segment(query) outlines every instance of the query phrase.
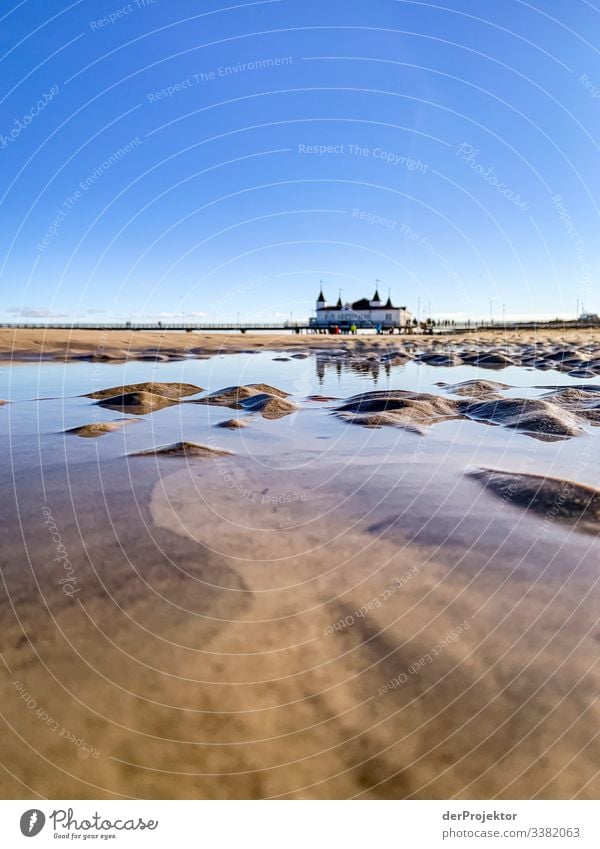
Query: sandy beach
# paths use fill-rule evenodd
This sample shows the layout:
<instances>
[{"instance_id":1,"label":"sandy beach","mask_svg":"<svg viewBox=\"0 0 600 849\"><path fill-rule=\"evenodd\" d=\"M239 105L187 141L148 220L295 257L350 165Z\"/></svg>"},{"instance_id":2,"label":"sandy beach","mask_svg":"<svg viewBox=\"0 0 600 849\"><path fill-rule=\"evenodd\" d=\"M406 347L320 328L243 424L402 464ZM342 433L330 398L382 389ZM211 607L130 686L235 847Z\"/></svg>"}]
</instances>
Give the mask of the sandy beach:
<instances>
[{"instance_id":1,"label":"sandy beach","mask_svg":"<svg viewBox=\"0 0 600 849\"><path fill-rule=\"evenodd\" d=\"M292 333L158 332L107 330L77 330L47 329L37 330L0 328L0 358L15 361L37 359L62 361L83 358L120 361L126 359L195 357L210 356L220 353L239 353L261 351L327 350L341 346L353 350L371 346L375 348L406 349L417 347L428 350L444 347L462 348L476 346L496 347L564 344L574 348L595 342L598 338L598 330L563 329L475 331L467 333L424 335L327 335L307 333L299 334Z\"/></svg>"},{"instance_id":2,"label":"sandy beach","mask_svg":"<svg viewBox=\"0 0 600 849\"><path fill-rule=\"evenodd\" d=\"M62 333L2 332L0 441L7 481L0 492L3 638L2 705L7 728L0 785L7 798L500 798L597 798L599 782L597 629L600 493L598 489L599 339L591 334L380 337L107 334L74 333L66 350Z\"/></svg>"}]
</instances>

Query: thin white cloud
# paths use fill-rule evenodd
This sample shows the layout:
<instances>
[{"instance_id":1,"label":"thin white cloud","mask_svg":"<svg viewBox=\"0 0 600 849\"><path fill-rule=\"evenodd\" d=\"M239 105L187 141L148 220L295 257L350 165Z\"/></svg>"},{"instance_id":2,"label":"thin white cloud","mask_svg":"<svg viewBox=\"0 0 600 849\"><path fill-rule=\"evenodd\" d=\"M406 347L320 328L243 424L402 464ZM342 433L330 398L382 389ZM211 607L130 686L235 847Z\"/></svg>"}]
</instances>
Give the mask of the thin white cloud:
<instances>
[{"instance_id":1,"label":"thin white cloud","mask_svg":"<svg viewBox=\"0 0 600 849\"><path fill-rule=\"evenodd\" d=\"M186 320L197 318L202 318L206 316L206 313L199 311L182 311L178 312L164 312L149 314L145 316L148 320L157 319L166 319L180 322Z\"/></svg>"},{"instance_id":2,"label":"thin white cloud","mask_svg":"<svg viewBox=\"0 0 600 849\"><path fill-rule=\"evenodd\" d=\"M6 314L17 317L26 318L64 318L69 315L66 313L62 313L54 312L47 308L14 307L6 310Z\"/></svg>"}]
</instances>

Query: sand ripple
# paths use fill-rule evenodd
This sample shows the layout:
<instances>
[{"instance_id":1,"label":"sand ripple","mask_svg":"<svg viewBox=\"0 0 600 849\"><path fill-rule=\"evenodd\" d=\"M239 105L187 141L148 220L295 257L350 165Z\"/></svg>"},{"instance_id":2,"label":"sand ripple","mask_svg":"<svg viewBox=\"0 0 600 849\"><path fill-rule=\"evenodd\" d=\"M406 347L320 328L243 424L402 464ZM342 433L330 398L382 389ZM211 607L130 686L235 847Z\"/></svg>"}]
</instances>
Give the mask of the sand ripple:
<instances>
[{"instance_id":1,"label":"sand ripple","mask_svg":"<svg viewBox=\"0 0 600 849\"><path fill-rule=\"evenodd\" d=\"M134 393L145 392L171 399L177 399L187 396L196 394L202 391L202 387L191 384L183 383L144 382L112 387L87 393L85 397L101 400L120 395Z\"/></svg>"}]
</instances>

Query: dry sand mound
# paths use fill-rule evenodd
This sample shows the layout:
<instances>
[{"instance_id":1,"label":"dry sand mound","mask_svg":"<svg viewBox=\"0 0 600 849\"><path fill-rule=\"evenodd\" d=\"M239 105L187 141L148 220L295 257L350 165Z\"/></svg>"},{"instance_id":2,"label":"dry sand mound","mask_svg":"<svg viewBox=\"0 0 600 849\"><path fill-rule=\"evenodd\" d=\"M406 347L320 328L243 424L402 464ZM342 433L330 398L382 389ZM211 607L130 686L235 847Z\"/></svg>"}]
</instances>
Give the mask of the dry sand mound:
<instances>
[{"instance_id":1,"label":"dry sand mound","mask_svg":"<svg viewBox=\"0 0 600 849\"><path fill-rule=\"evenodd\" d=\"M437 353L424 353L418 356L417 360L426 364L434 366L454 366L459 365L463 362L457 354L449 353Z\"/></svg>"},{"instance_id":2,"label":"dry sand mound","mask_svg":"<svg viewBox=\"0 0 600 849\"><path fill-rule=\"evenodd\" d=\"M241 409L241 401L258 393L249 387L243 386L232 386L214 392L204 397L190 402L199 404L223 406L235 409Z\"/></svg>"},{"instance_id":3,"label":"dry sand mound","mask_svg":"<svg viewBox=\"0 0 600 849\"><path fill-rule=\"evenodd\" d=\"M255 392L266 393L282 398L289 397L290 393L284 391L264 383L255 383L253 384L248 384L246 388L254 390Z\"/></svg>"},{"instance_id":4,"label":"dry sand mound","mask_svg":"<svg viewBox=\"0 0 600 849\"><path fill-rule=\"evenodd\" d=\"M600 404L596 404L595 406L578 410L577 413L578 416L584 419L593 426L597 426L600 425Z\"/></svg>"},{"instance_id":5,"label":"dry sand mound","mask_svg":"<svg viewBox=\"0 0 600 849\"><path fill-rule=\"evenodd\" d=\"M345 401L342 405L335 409L339 412L349 412L360 413L383 412L411 409L416 404L427 404L435 413L445 415L452 415L456 413L459 402L428 393L421 393L402 390L383 390L381 391L373 391L353 396Z\"/></svg>"},{"instance_id":6,"label":"dry sand mound","mask_svg":"<svg viewBox=\"0 0 600 849\"><path fill-rule=\"evenodd\" d=\"M449 384L441 383L436 385L443 386L446 392L467 397L474 398L483 397L492 395L496 396L499 391L512 388L508 385L500 382L477 379L473 379L454 384Z\"/></svg>"},{"instance_id":7,"label":"dry sand mound","mask_svg":"<svg viewBox=\"0 0 600 849\"><path fill-rule=\"evenodd\" d=\"M596 419L600 422L600 405L591 409L574 411L541 399L507 399L495 394L494 387L506 385L483 381L467 381L465 387L470 394L475 388L476 395L463 400L443 398L436 395L401 390L375 391L352 397L334 410L337 416L347 421L370 427L390 425L421 431L430 424L451 419L468 418L472 420L519 430L528 436L547 441L563 439L581 434L581 416L594 423ZM450 388L455 390L463 385L459 384ZM481 394L477 398L477 388Z\"/></svg>"},{"instance_id":8,"label":"dry sand mound","mask_svg":"<svg viewBox=\"0 0 600 849\"><path fill-rule=\"evenodd\" d=\"M171 399L176 399L201 392L202 388L191 384L181 383L144 382L144 383L131 384L107 388L89 393L84 396L95 399L103 399L120 395L131 393L145 392Z\"/></svg>"},{"instance_id":9,"label":"dry sand mound","mask_svg":"<svg viewBox=\"0 0 600 849\"><path fill-rule=\"evenodd\" d=\"M539 385L534 388L539 389L547 389L549 395L550 390L557 393L569 390L575 390L587 393L600 393L600 384L577 384L577 385L565 387L564 385Z\"/></svg>"},{"instance_id":10,"label":"dry sand mound","mask_svg":"<svg viewBox=\"0 0 600 849\"><path fill-rule=\"evenodd\" d=\"M582 433L577 420L571 413L547 401L539 399L511 399L499 398L494 400L472 402L468 401L462 403L461 410L468 417L472 419L516 429L538 438L556 438L576 436Z\"/></svg>"},{"instance_id":11,"label":"dry sand mound","mask_svg":"<svg viewBox=\"0 0 600 849\"><path fill-rule=\"evenodd\" d=\"M140 391L142 392L130 392L106 398L97 402L99 405L112 410L125 410L132 414L141 415L153 412L178 403L177 401L163 396L148 392Z\"/></svg>"},{"instance_id":12,"label":"dry sand mound","mask_svg":"<svg viewBox=\"0 0 600 849\"><path fill-rule=\"evenodd\" d=\"M458 402L427 393L416 393L400 390L391 390L387 391L374 391L352 397L336 409L336 415L346 421L369 427L390 425L421 433L432 423L462 417L458 409Z\"/></svg>"},{"instance_id":13,"label":"dry sand mound","mask_svg":"<svg viewBox=\"0 0 600 849\"><path fill-rule=\"evenodd\" d=\"M507 366L515 364L515 360L503 352L499 351L493 351L480 355L475 359L474 364L484 368L503 368Z\"/></svg>"},{"instance_id":14,"label":"dry sand mound","mask_svg":"<svg viewBox=\"0 0 600 849\"><path fill-rule=\"evenodd\" d=\"M433 422L430 420L424 421L419 414L413 411L407 411L403 413L399 411L364 413L342 412L338 414L338 417L350 423L360 425L364 427L374 429L386 426L394 427L418 434L423 435L426 431L426 427Z\"/></svg>"},{"instance_id":15,"label":"dry sand mound","mask_svg":"<svg viewBox=\"0 0 600 849\"><path fill-rule=\"evenodd\" d=\"M578 350L573 348L563 348L561 349L549 351L542 354L543 359L558 363L576 365L588 361L589 357Z\"/></svg>"},{"instance_id":16,"label":"dry sand mound","mask_svg":"<svg viewBox=\"0 0 600 849\"><path fill-rule=\"evenodd\" d=\"M542 397L548 401L585 420L595 426L600 425L600 387L564 387L555 391L547 393Z\"/></svg>"},{"instance_id":17,"label":"dry sand mound","mask_svg":"<svg viewBox=\"0 0 600 849\"><path fill-rule=\"evenodd\" d=\"M223 428L234 430L248 427L251 421L248 419L231 418L217 423L216 426Z\"/></svg>"},{"instance_id":18,"label":"dry sand mound","mask_svg":"<svg viewBox=\"0 0 600 849\"><path fill-rule=\"evenodd\" d=\"M530 509L545 516L548 521L560 520L569 522L575 525L577 529L593 533L600 532L600 490L593 487L556 478L539 475L504 472L486 469L482 469L469 474L479 480L496 495L509 503Z\"/></svg>"},{"instance_id":19,"label":"dry sand mound","mask_svg":"<svg viewBox=\"0 0 600 849\"><path fill-rule=\"evenodd\" d=\"M120 429L126 425L133 423L136 420L128 419L124 419L119 421L107 422L97 422L72 428L64 431L64 433L86 438L95 438Z\"/></svg>"},{"instance_id":20,"label":"dry sand mound","mask_svg":"<svg viewBox=\"0 0 600 849\"><path fill-rule=\"evenodd\" d=\"M550 367L569 374L576 377L594 377L598 372L598 361L593 358L593 352L586 352L575 349L564 348L559 350L544 352L541 357L541 362L536 364L539 367Z\"/></svg>"},{"instance_id":21,"label":"dry sand mound","mask_svg":"<svg viewBox=\"0 0 600 849\"><path fill-rule=\"evenodd\" d=\"M242 402L260 394L268 394L269 396L284 399L290 394L284 391L262 383L239 386L233 386L222 389L212 393L200 399L195 400L191 403L215 405L229 407L233 409L242 409Z\"/></svg>"},{"instance_id":22,"label":"dry sand mound","mask_svg":"<svg viewBox=\"0 0 600 849\"><path fill-rule=\"evenodd\" d=\"M247 398L239 403L243 409L254 412L260 412L263 417L267 419L278 419L297 411L300 409L296 404L284 398L274 396L268 393L258 393Z\"/></svg>"},{"instance_id":23,"label":"dry sand mound","mask_svg":"<svg viewBox=\"0 0 600 849\"><path fill-rule=\"evenodd\" d=\"M546 441L556 441L579 435L584 431L572 420L568 420L562 415L550 413L546 414L537 412L522 415L513 421L504 422L505 427L516 429L521 431L527 435Z\"/></svg>"},{"instance_id":24,"label":"dry sand mound","mask_svg":"<svg viewBox=\"0 0 600 849\"><path fill-rule=\"evenodd\" d=\"M195 457L208 458L234 454L233 452L223 449L216 448L186 441L184 441L136 452L128 456L172 456Z\"/></svg>"},{"instance_id":25,"label":"dry sand mound","mask_svg":"<svg viewBox=\"0 0 600 849\"><path fill-rule=\"evenodd\" d=\"M571 387L563 387L544 394L542 398L562 406L579 408L580 406L600 402L600 386L594 387Z\"/></svg>"}]
</instances>

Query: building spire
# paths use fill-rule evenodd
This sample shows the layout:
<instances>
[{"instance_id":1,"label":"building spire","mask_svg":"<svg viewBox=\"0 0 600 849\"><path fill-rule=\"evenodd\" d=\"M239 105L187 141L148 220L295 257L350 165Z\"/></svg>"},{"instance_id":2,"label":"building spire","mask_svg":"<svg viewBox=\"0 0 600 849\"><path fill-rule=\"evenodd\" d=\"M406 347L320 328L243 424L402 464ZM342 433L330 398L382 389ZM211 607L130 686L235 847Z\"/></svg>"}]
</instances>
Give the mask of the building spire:
<instances>
[{"instance_id":1,"label":"building spire","mask_svg":"<svg viewBox=\"0 0 600 849\"><path fill-rule=\"evenodd\" d=\"M376 287L375 293L372 299L372 302L381 302L381 301L378 290L378 285L381 281L379 279L375 279Z\"/></svg>"},{"instance_id":2,"label":"building spire","mask_svg":"<svg viewBox=\"0 0 600 849\"><path fill-rule=\"evenodd\" d=\"M325 303L325 298L323 292L323 282L324 281L320 280L320 290L319 295L317 299L317 303Z\"/></svg>"}]
</instances>

